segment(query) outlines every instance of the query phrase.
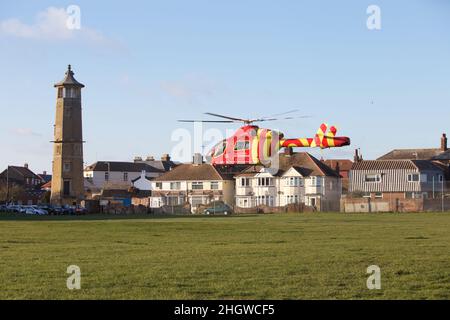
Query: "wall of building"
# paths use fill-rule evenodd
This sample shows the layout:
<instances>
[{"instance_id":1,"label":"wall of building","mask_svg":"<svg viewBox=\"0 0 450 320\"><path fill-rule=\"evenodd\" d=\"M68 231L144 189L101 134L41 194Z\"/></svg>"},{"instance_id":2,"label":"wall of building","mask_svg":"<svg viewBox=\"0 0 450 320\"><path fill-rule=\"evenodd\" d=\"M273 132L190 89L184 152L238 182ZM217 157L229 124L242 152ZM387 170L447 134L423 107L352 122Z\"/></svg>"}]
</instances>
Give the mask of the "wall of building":
<instances>
[{"instance_id":1,"label":"wall of building","mask_svg":"<svg viewBox=\"0 0 450 320\"><path fill-rule=\"evenodd\" d=\"M133 180L141 176L141 172L125 172L129 175L125 181L124 178L124 172L113 171L109 171L109 175L108 182L105 178L105 173L108 171L84 171L84 177L89 179L97 188L102 189L106 188L113 189L126 189L132 186L132 180ZM153 178L158 176L158 173L146 173L146 176Z\"/></svg>"}]
</instances>

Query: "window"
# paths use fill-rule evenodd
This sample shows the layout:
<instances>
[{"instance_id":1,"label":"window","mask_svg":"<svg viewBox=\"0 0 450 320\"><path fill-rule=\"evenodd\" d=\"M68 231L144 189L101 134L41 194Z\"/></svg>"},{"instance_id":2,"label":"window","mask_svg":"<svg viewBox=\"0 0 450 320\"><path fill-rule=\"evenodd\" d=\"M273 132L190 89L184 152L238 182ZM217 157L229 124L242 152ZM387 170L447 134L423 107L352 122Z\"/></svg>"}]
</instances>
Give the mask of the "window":
<instances>
[{"instance_id":1,"label":"window","mask_svg":"<svg viewBox=\"0 0 450 320\"><path fill-rule=\"evenodd\" d=\"M405 198L410 199L421 199L423 195L421 194L423 193L415 192L406 192L405 194Z\"/></svg>"},{"instance_id":2,"label":"window","mask_svg":"<svg viewBox=\"0 0 450 320\"><path fill-rule=\"evenodd\" d=\"M248 150L250 147L250 142L248 141L237 141L235 146L234 150L238 151L241 150Z\"/></svg>"},{"instance_id":3,"label":"window","mask_svg":"<svg viewBox=\"0 0 450 320\"><path fill-rule=\"evenodd\" d=\"M226 141L223 141L223 142L217 145L215 149L215 153L214 155L215 157L219 156L223 154L226 148Z\"/></svg>"},{"instance_id":4,"label":"window","mask_svg":"<svg viewBox=\"0 0 450 320\"><path fill-rule=\"evenodd\" d=\"M418 174L408 174L407 180L409 181L407 182L419 182L420 180L420 175Z\"/></svg>"},{"instance_id":5,"label":"window","mask_svg":"<svg viewBox=\"0 0 450 320\"><path fill-rule=\"evenodd\" d=\"M444 180L444 179L443 175L439 175L439 176L438 180L439 178L439 182L443 182Z\"/></svg>"},{"instance_id":6,"label":"window","mask_svg":"<svg viewBox=\"0 0 450 320\"><path fill-rule=\"evenodd\" d=\"M375 194L375 198L382 199L383 197L383 193L379 192L378 192L376 193Z\"/></svg>"},{"instance_id":7,"label":"window","mask_svg":"<svg viewBox=\"0 0 450 320\"><path fill-rule=\"evenodd\" d=\"M301 179L298 177L290 177L286 178L286 186L290 186L295 187L301 186Z\"/></svg>"},{"instance_id":8,"label":"window","mask_svg":"<svg viewBox=\"0 0 450 320\"><path fill-rule=\"evenodd\" d=\"M157 189L162 189L162 182L156 182L155 187Z\"/></svg>"},{"instance_id":9,"label":"window","mask_svg":"<svg viewBox=\"0 0 450 320\"><path fill-rule=\"evenodd\" d=\"M128 181L128 174L129 173L125 172L123 174L123 179L124 181Z\"/></svg>"},{"instance_id":10,"label":"window","mask_svg":"<svg viewBox=\"0 0 450 320\"><path fill-rule=\"evenodd\" d=\"M365 175L365 182L372 182L376 183L381 182L381 175L379 174L369 174Z\"/></svg>"},{"instance_id":11,"label":"window","mask_svg":"<svg viewBox=\"0 0 450 320\"><path fill-rule=\"evenodd\" d=\"M105 181L109 181L109 172L105 172L104 176L105 180Z\"/></svg>"},{"instance_id":12,"label":"window","mask_svg":"<svg viewBox=\"0 0 450 320\"><path fill-rule=\"evenodd\" d=\"M70 180L64 180L63 185L63 195L65 196L69 196L70 194Z\"/></svg>"},{"instance_id":13,"label":"window","mask_svg":"<svg viewBox=\"0 0 450 320\"><path fill-rule=\"evenodd\" d=\"M64 88L64 97L67 98L79 98L80 96L80 89L78 88ZM58 93L58 98L59 96L59 91ZM60 89L62 89L61 87Z\"/></svg>"},{"instance_id":14,"label":"window","mask_svg":"<svg viewBox=\"0 0 450 320\"><path fill-rule=\"evenodd\" d=\"M240 186L245 187L251 186L250 185L250 179L248 178L240 178Z\"/></svg>"},{"instance_id":15,"label":"window","mask_svg":"<svg viewBox=\"0 0 450 320\"><path fill-rule=\"evenodd\" d=\"M258 178L258 186L272 186L273 184L273 179L268 177L261 177L263 178Z\"/></svg>"},{"instance_id":16,"label":"window","mask_svg":"<svg viewBox=\"0 0 450 320\"><path fill-rule=\"evenodd\" d=\"M195 190L202 190L203 188L203 182L192 182L192 189Z\"/></svg>"},{"instance_id":17,"label":"window","mask_svg":"<svg viewBox=\"0 0 450 320\"><path fill-rule=\"evenodd\" d=\"M371 193L369 192L364 192L363 194L363 198L371 198Z\"/></svg>"},{"instance_id":18,"label":"window","mask_svg":"<svg viewBox=\"0 0 450 320\"><path fill-rule=\"evenodd\" d=\"M313 187L320 187L322 183L322 179L319 177L314 176L310 178L310 185Z\"/></svg>"},{"instance_id":19,"label":"window","mask_svg":"<svg viewBox=\"0 0 450 320\"><path fill-rule=\"evenodd\" d=\"M181 182L171 182L170 185L170 189L173 190L177 190L181 189Z\"/></svg>"},{"instance_id":20,"label":"window","mask_svg":"<svg viewBox=\"0 0 450 320\"><path fill-rule=\"evenodd\" d=\"M63 88L58 88L58 92L57 97L59 98L63 98Z\"/></svg>"},{"instance_id":21,"label":"window","mask_svg":"<svg viewBox=\"0 0 450 320\"><path fill-rule=\"evenodd\" d=\"M211 182L211 189L214 190L218 190L219 188L219 182L215 181Z\"/></svg>"},{"instance_id":22,"label":"window","mask_svg":"<svg viewBox=\"0 0 450 320\"><path fill-rule=\"evenodd\" d=\"M298 195L289 195L287 196L286 197L286 202L287 204L291 204L298 203Z\"/></svg>"},{"instance_id":23,"label":"window","mask_svg":"<svg viewBox=\"0 0 450 320\"><path fill-rule=\"evenodd\" d=\"M63 166L63 171L66 172L70 172L71 170L71 163L69 162L65 162Z\"/></svg>"}]
</instances>

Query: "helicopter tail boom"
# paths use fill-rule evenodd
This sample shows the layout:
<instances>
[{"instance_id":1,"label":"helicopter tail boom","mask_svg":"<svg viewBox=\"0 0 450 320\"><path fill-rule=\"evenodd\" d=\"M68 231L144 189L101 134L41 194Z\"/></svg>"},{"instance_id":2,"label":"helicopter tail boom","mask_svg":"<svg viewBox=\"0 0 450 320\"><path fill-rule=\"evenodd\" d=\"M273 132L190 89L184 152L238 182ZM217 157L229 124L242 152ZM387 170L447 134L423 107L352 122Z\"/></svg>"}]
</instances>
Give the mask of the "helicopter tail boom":
<instances>
[{"instance_id":1,"label":"helicopter tail boom","mask_svg":"<svg viewBox=\"0 0 450 320\"><path fill-rule=\"evenodd\" d=\"M350 138L346 137L336 137L337 129L335 126L331 126L327 133L328 125L324 123L319 128L314 138L284 139L280 140L280 147L318 147L322 149L329 148L337 147L341 147L350 145Z\"/></svg>"}]
</instances>

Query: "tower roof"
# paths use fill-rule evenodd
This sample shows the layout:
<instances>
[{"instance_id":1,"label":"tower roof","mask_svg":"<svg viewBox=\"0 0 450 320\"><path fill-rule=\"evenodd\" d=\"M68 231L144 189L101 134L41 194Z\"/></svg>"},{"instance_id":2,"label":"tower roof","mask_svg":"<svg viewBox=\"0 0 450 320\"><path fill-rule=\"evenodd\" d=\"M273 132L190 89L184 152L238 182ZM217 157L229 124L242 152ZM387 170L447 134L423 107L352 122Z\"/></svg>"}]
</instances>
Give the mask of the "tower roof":
<instances>
[{"instance_id":1,"label":"tower roof","mask_svg":"<svg viewBox=\"0 0 450 320\"><path fill-rule=\"evenodd\" d=\"M71 66L69 63L68 68L65 74L65 78L61 81L55 84L54 87L66 86L66 85L79 87L83 89L84 85L77 81L74 77L74 73L71 68Z\"/></svg>"}]
</instances>

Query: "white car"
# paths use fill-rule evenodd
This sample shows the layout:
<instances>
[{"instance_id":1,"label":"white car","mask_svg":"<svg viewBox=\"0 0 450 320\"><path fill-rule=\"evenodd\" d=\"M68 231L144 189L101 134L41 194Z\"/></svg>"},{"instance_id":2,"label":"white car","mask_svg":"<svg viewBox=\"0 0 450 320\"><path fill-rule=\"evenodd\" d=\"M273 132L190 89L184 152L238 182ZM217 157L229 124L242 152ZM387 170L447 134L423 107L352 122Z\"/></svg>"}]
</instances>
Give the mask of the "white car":
<instances>
[{"instance_id":1,"label":"white car","mask_svg":"<svg viewBox=\"0 0 450 320\"><path fill-rule=\"evenodd\" d=\"M30 207L25 211L26 214L33 215L47 215L48 213L48 212L42 209Z\"/></svg>"}]
</instances>

